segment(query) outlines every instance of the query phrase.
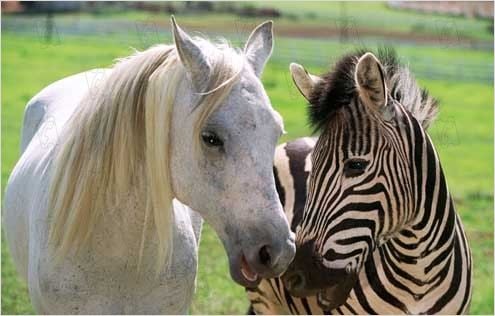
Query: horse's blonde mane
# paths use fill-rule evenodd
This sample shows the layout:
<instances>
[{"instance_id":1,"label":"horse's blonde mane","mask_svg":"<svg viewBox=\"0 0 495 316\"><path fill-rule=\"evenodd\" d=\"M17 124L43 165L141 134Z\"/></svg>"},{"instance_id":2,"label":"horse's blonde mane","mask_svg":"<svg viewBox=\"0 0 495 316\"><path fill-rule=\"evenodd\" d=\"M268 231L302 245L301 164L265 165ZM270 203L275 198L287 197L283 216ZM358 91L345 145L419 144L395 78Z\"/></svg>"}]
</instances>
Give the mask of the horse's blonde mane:
<instances>
[{"instance_id":1,"label":"horse's blonde mane","mask_svg":"<svg viewBox=\"0 0 495 316\"><path fill-rule=\"evenodd\" d=\"M58 145L53 165L54 171L50 189L49 206L52 220L49 239L55 250L55 258L62 258L72 251L77 251L86 246L99 217L129 194L142 195L145 215L139 260L140 261L146 236L147 221L154 222L158 247L157 255L158 267L162 267L171 256L173 231L171 226L174 222L172 206L174 195L170 177L169 163L170 131L173 108L180 83L185 81L186 72L173 45L159 45L118 61L100 85L89 90L64 128L64 135ZM213 45L205 40L195 39L207 49L212 71L209 75L207 92L198 94L197 109L200 113L194 129L198 132L212 112L219 106L234 84L243 64L238 62L240 54L227 45Z\"/></svg>"}]
</instances>

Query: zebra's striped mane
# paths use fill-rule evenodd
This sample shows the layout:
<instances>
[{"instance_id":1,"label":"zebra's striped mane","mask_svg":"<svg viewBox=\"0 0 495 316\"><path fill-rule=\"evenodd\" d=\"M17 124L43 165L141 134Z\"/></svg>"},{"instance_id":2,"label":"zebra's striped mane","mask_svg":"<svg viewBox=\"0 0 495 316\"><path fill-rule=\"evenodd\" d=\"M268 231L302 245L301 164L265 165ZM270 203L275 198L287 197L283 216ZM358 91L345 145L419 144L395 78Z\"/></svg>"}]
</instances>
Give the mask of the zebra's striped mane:
<instances>
[{"instance_id":1,"label":"zebra's striped mane","mask_svg":"<svg viewBox=\"0 0 495 316\"><path fill-rule=\"evenodd\" d=\"M321 131L338 110L347 105L357 96L357 91L354 79L354 73L357 62L361 56L365 54L368 50L358 50L360 51L345 55L336 62L334 69L322 76L322 80L315 88L310 96L309 117L309 121L315 132ZM403 105L421 124L426 130L435 119L438 111L438 101L431 96L426 89L420 88L414 76L406 66L402 65L395 51L390 48L379 48L377 56L383 67L389 94L389 106L393 106L391 98Z\"/></svg>"}]
</instances>

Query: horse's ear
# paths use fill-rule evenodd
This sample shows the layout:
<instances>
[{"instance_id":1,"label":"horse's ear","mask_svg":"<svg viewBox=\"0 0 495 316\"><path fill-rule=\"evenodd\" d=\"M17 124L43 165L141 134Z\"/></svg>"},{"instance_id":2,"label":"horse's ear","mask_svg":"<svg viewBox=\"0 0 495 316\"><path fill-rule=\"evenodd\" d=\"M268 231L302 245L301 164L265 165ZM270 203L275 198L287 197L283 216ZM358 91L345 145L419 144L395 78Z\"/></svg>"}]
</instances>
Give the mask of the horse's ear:
<instances>
[{"instance_id":1,"label":"horse's ear","mask_svg":"<svg viewBox=\"0 0 495 316\"><path fill-rule=\"evenodd\" d=\"M358 60L355 71L355 82L360 98L367 104L373 105L376 110L384 110L387 103L387 89L383 67L378 60L373 54L369 52L365 54Z\"/></svg>"},{"instance_id":2,"label":"horse's ear","mask_svg":"<svg viewBox=\"0 0 495 316\"><path fill-rule=\"evenodd\" d=\"M207 82L206 81L210 74L211 67L205 55L197 44L195 44L191 37L180 28L177 24L173 15L171 18L171 23L175 45L180 59L186 70L195 88L198 92L202 92L206 87Z\"/></svg>"},{"instance_id":3,"label":"horse's ear","mask_svg":"<svg viewBox=\"0 0 495 316\"><path fill-rule=\"evenodd\" d=\"M245 45L244 52L249 63L257 76L260 77L263 71L265 65L272 52L273 48L273 28L272 30L273 22L271 21L267 21L258 26L251 34L248 39Z\"/></svg>"},{"instance_id":4,"label":"horse's ear","mask_svg":"<svg viewBox=\"0 0 495 316\"><path fill-rule=\"evenodd\" d=\"M294 82L296 86L302 95L309 101L312 92L317 84L323 80L320 77L310 74L304 67L296 63L290 63L290 71Z\"/></svg>"}]
</instances>

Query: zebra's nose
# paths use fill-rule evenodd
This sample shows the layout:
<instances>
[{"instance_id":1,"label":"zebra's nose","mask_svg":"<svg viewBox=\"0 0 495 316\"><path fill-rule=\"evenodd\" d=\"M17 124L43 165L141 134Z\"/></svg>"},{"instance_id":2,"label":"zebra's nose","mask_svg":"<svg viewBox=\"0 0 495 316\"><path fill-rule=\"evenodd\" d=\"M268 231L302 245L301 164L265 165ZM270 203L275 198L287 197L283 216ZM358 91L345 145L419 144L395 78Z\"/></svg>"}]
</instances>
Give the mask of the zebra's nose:
<instances>
[{"instance_id":1,"label":"zebra's nose","mask_svg":"<svg viewBox=\"0 0 495 316\"><path fill-rule=\"evenodd\" d=\"M285 275L284 274L283 280L284 284L288 290L292 293L297 293L302 291L305 287L306 280L303 273L300 271L294 271L290 273Z\"/></svg>"}]
</instances>

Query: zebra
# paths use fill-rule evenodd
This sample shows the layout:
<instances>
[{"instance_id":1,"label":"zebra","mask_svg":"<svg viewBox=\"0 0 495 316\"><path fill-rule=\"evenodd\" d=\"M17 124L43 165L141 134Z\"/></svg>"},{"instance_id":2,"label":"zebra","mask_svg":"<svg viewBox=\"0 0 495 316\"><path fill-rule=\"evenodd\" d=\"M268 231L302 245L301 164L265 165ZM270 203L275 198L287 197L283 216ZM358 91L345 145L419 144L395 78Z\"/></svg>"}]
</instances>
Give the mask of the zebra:
<instances>
[{"instance_id":1,"label":"zebra","mask_svg":"<svg viewBox=\"0 0 495 316\"><path fill-rule=\"evenodd\" d=\"M311 125L320 135L316 142L310 139L302 139L279 146L276 151L274 172L278 191L287 216L296 235L297 255L286 272L279 278L262 280L256 288L247 289L251 312L274 314L460 314L468 312L472 291L472 257L460 218L456 213L437 153L426 131L434 120L438 110L437 101L419 86L408 68L402 65L392 49L379 49L377 57L372 52L360 51L346 55L337 62L333 70L321 77L310 75L301 65L291 64L291 71L295 84L309 103L309 116Z\"/></svg>"}]
</instances>

